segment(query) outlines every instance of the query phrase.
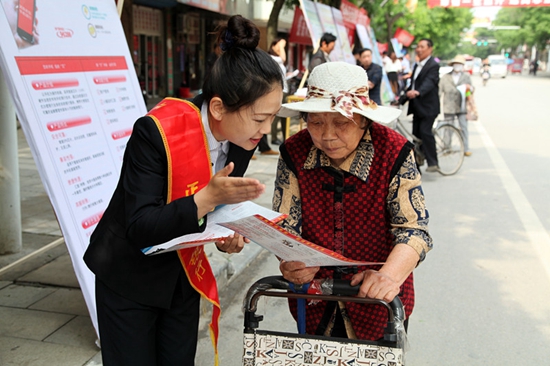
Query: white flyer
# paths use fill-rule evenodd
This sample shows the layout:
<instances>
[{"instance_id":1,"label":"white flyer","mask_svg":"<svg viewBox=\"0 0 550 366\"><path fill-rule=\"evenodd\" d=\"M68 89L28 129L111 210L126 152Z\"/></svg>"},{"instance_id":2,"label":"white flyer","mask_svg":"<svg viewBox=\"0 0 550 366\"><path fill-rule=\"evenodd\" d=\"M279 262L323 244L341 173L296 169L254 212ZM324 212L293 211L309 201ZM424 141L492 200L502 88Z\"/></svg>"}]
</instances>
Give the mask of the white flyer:
<instances>
[{"instance_id":1,"label":"white flyer","mask_svg":"<svg viewBox=\"0 0 550 366\"><path fill-rule=\"evenodd\" d=\"M251 240L286 261L299 261L305 263L307 267L322 266L340 266L379 265L383 263L354 261L343 256L337 253L301 238L290 233L271 221L259 215L254 215L229 222L224 222L219 224Z\"/></svg>"},{"instance_id":2,"label":"white flyer","mask_svg":"<svg viewBox=\"0 0 550 366\"><path fill-rule=\"evenodd\" d=\"M207 226L204 232L193 234L184 235L161 244L142 249L142 252L147 255L153 255L172 251L187 248L213 243L234 233L234 231L216 224L226 221L250 216L256 214L260 214L273 222L277 222L283 219L287 216L278 212L273 211L250 201L228 205L219 206L213 211L207 215Z\"/></svg>"}]
</instances>

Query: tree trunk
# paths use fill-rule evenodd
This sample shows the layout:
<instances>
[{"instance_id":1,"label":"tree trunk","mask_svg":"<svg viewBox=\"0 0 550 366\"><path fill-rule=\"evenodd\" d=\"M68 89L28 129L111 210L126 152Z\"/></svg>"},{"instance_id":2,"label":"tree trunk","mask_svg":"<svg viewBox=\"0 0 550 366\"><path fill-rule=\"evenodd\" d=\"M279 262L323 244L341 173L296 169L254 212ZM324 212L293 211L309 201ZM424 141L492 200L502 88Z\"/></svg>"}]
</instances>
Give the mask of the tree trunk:
<instances>
[{"instance_id":1,"label":"tree trunk","mask_svg":"<svg viewBox=\"0 0 550 366\"><path fill-rule=\"evenodd\" d=\"M267 36L266 34L267 42L266 48L268 51L272 41L277 38L278 32L278 21L279 15L284 4L286 0L275 0L267 24Z\"/></svg>"},{"instance_id":2,"label":"tree trunk","mask_svg":"<svg viewBox=\"0 0 550 366\"><path fill-rule=\"evenodd\" d=\"M385 16L387 27L386 40L388 44L388 56L393 50L394 52L393 47L391 43L391 39L393 38L393 34L395 33L394 25L398 19L404 16L404 12L400 12L391 17L390 14L386 13Z\"/></svg>"}]
</instances>

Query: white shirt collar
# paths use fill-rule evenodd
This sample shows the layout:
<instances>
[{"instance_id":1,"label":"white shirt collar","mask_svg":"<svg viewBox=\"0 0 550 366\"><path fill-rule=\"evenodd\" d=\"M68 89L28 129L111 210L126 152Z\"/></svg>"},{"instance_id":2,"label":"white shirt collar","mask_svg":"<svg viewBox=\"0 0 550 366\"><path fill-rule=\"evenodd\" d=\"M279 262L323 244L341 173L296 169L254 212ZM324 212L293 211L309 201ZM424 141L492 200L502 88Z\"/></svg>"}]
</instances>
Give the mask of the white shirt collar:
<instances>
[{"instance_id":1,"label":"white shirt collar","mask_svg":"<svg viewBox=\"0 0 550 366\"><path fill-rule=\"evenodd\" d=\"M429 56L427 57L423 60L419 62L419 66L423 67L431 57L432 56Z\"/></svg>"},{"instance_id":2,"label":"white shirt collar","mask_svg":"<svg viewBox=\"0 0 550 366\"><path fill-rule=\"evenodd\" d=\"M213 174L220 170L224 167L226 162L229 149L229 141L226 140L222 141L217 141L212 132L209 125L208 120L208 104L205 100L201 107L201 114L202 122L204 129L209 148Z\"/></svg>"}]
</instances>

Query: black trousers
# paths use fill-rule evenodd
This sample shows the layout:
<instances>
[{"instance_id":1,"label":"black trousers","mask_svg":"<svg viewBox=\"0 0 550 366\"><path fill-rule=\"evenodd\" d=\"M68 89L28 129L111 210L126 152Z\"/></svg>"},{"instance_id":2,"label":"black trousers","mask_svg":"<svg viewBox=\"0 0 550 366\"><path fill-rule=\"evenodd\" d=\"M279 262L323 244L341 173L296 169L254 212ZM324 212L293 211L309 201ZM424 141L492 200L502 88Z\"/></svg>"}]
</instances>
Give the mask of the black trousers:
<instances>
[{"instance_id":1,"label":"black trousers","mask_svg":"<svg viewBox=\"0 0 550 366\"><path fill-rule=\"evenodd\" d=\"M432 127L435 120L436 116L424 117L418 117L415 115L413 115L413 130L412 128L413 135L422 140L422 150L427 160L428 166L437 166L438 164L435 142L434 136L432 131Z\"/></svg>"},{"instance_id":2,"label":"black trousers","mask_svg":"<svg viewBox=\"0 0 550 366\"><path fill-rule=\"evenodd\" d=\"M127 365L144 366L194 365L198 334L200 295L193 289L183 271L174 292L170 308L166 309L148 306L138 303L123 297L112 291L101 281L96 279L96 297L102 357L104 366L123 366Z\"/></svg>"}]
</instances>

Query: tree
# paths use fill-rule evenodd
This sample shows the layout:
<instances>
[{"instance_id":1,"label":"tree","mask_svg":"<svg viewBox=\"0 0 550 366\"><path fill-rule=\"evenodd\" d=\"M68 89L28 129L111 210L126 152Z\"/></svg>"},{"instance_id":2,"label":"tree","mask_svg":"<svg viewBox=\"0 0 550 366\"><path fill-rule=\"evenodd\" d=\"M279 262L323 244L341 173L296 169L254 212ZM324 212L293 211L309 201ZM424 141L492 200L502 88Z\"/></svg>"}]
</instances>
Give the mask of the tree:
<instances>
[{"instance_id":1,"label":"tree","mask_svg":"<svg viewBox=\"0 0 550 366\"><path fill-rule=\"evenodd\" d=\"M495 25L514 25L522 27L518 30L502 30L494 33L500 48L515 48L521 45L525 44L529 46L535 46L539 49L543 49L550 38L550 8L546 7L534 7L530 8L504 8L499 11L494 22Z\"/></svg>"},{"instance_id":2,"label":"tree","mask_svg":"<svg viewBox=\"0 0 550 366\"><path fill-rule=\"evenodd\" d=\"M415 12L410 12L405 1L371 0L358 0L357 5L365 8L371 18L371 25L375 33L381 41L389 43L398 27L406 30L418 39L429 38L434 42L434 53L441 58L453 57L456 52L456 47L460 40L462 31L470 25L473 17L468 8L428 8L426 2L418 2Z\"/></svg>"},{"instance_id":3,"label":"tree","mask_svg":"<svg viewBox=\"0 0 550 366\"><path fill-rule=\"evenodd\" d=\"M470 26L473 17L469 9L461 8L435 8L429 9L425 1L420 1L415 11L411 13L407 7L405 0L349 0L356 5L366 9L371 19L371 25L379 41L386 42L391 45L391 39L398 27L406 30L418 39L429 38L434 42L434 54L442 58L452 58L456 53L456 47L460 40L462 31ZM275 2L268 22L267 37L268 46L277 35L278 16L283 5L291 7L299 4L299 0L274 0ZM319 0L321 2L336 8L340 8L341 0Z\"/></svg>"}]
</instances>

